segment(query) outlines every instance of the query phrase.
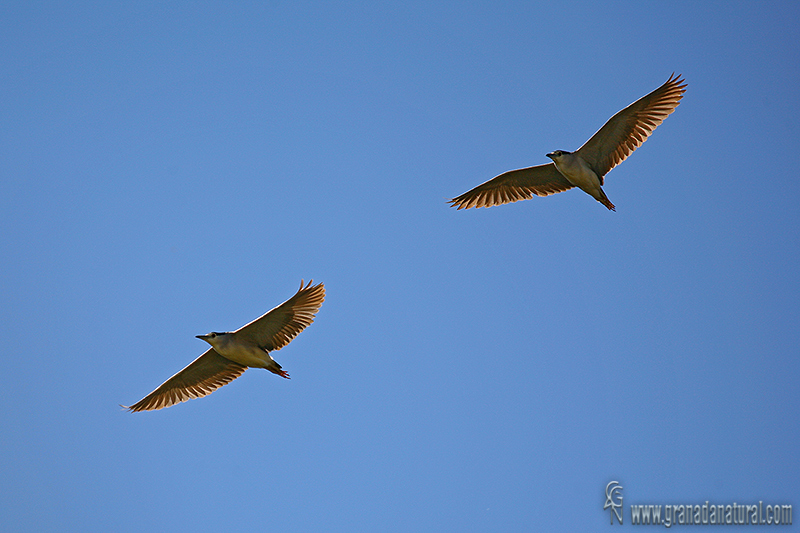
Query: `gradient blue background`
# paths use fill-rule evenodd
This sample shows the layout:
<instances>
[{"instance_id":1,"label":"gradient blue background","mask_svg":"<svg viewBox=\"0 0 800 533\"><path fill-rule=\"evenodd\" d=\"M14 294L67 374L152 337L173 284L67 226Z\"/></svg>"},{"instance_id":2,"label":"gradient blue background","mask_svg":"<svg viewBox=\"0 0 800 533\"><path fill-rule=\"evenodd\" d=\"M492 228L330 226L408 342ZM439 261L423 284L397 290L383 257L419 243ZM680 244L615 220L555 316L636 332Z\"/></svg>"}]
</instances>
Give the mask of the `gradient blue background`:
<instances>
[{"instance_id":1,"label":"gradient blue background","mask_svg":"<svg viewBox=\"0 0 800 533\"><path fill-rule=\"evenodd\" d=\"M603 489L611 479L623 483L627 527L629 503L800 503L800 360L800 218L798 172L800 58L798 2L401 2L23 2L0 4L0 289L4 384L0 393L0 517L9 530L114 531L567 531L608 528ZM633 156L607 176L605 190L618 209L614 214L579 190L489 209L455 211L445 201L506 170L548 162L545 152L576 149L615 112L662 84L675 70L690 84L681 105ZM129 414L117 405L134 403L207 348L193 335L237 328L294 294L302 278L324 282L329 293L315 323L275 356L293 380L255 369L210 396L156 412Z\"/></svg>"}]
</instances>

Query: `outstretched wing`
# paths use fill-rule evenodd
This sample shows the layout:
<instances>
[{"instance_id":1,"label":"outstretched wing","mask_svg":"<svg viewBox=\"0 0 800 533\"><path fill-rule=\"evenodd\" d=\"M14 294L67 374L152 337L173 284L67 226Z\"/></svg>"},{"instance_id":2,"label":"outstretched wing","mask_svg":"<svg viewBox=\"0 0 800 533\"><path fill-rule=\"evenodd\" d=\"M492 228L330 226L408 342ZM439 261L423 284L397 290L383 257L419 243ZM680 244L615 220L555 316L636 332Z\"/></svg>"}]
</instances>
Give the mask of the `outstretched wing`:
<instances>
[{"instance_id":1,"label":"outstretched wing","mask_svg":"<svg viewBox=\"0 0 800 533\"><path fill-rule=\"evenodd\" d=\"M161 409L192 399L206 396L225 384L229 383L241 375L247 367L226 359L211 348L183 369L170 378L140 401L133 405L125 408L132 412Z\"/></svg>"},{"instance_id":2,"label":"outstretched wing","mask_svg":"<svg viewBox=\"0 0 800 533\"><path fill-rule=\"evenodd\" d=\"M457 206L457 209L470 208L489 207L529 199L535 196L545 196L565 191L574 186L558 171L553 163L541 165L509 171L499 175L492 179L449 201L452 207Z\"/></svg>"},{"instance_id":3,"label":"outstretched wing","mask_svg":"<svg viewBox=\"0 0 800 533\"><path fill-rule=\"evenodd\" d=\"M649 136L678 105L685 92L687 84L680 77L673 74L663 85L617 113L580 148L575 152L584 159L600 177L602 185L604 175L625 159L647 140Z\"/></svg>"},{"instance_id":4,"label":"outstretched wing","mask_svg":"<svg viewBox=\"0 0 800 533\"><path fill-rule=\"evenodd\" d=\"M270 351L280 349L286 345L305 328L312 323L325 298L325 289L322 283L311 287L312 280L304 287L302 280L300 288L294 296L257 319L251 322L234 332L237 337L244 340L248 340Z\"/></svg>"}]
</instances>

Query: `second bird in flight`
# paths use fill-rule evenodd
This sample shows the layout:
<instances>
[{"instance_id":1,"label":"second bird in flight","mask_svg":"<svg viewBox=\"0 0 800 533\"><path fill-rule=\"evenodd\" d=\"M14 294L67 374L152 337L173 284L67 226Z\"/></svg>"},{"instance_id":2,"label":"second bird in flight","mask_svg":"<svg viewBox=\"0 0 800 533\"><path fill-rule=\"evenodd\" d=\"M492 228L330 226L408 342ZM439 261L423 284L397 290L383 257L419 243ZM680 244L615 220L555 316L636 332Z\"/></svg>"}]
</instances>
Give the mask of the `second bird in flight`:
<instances>
[{"instance_id":1,"label":"second bird in flight","mask_svg":"<svg viewBox=\"0 0 800 533\"><path fill-rule=\"evenodd\" d=\"M612 211L616 209L602 189L605 174L620 163L642 144L654 130L678 106L687 85L680 77L673 75L660 87L617 113L581 147L575 152L559 150L545 154L554 162L506 172L451 200L451 204L457 208L488 207L529 199L534 195L545 196L579 187Z\"/></svg>"}]
</instances>

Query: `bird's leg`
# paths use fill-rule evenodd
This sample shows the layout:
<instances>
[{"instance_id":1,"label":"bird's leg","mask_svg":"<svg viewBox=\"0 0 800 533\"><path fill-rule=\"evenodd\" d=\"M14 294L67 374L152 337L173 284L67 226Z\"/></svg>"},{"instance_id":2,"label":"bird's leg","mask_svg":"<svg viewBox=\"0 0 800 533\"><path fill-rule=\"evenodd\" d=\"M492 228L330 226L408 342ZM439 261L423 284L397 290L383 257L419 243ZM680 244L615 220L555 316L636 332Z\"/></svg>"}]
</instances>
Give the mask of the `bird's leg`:
<instances>
[{"instance_id":1,"label":"bird's leg","mask_svg":"<svg viewBox=\"0 0 800 533\"><path fill-rule=\"evenodd\" d=\"M264 368L275 374L290 380L289 374L281 368L280 364L275 361L271 356L268 351L265 347L261 346L260 348L266 355Z\"/></svg>"},{"instance_id":2,"label":"bird's leg","mask_svg":"<svg viewBox=\"0 0 800 533\"><path fill-rule=\"evenodd\" d=\"M603 194L603 198L601 201L602 204L609 209L609 210L616 211L614 204Z\"/></svg>"},{"instance_id":3,"label":"bird's leg","mask_svg":"<svg viewBox=\"0 0 800 533\"><path fill-rule=\"evenodd\" d=\"M281 368L281 367L277 362L270 358L269 362L265 367L266 369L275 374L287 379L291 379L290 378L289 374Z\"/></svg>"}]
</instances>

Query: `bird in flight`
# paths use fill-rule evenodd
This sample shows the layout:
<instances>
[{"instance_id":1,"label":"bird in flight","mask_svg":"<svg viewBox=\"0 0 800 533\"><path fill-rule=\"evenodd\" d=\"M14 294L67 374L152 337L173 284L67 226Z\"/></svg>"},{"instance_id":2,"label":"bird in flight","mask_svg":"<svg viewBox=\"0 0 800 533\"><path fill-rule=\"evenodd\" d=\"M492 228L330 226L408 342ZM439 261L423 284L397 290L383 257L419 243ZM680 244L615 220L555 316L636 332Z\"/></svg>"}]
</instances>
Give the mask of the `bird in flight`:
<instances>
[{"instance_id":1,"label":"bird in flight","mask_svg":"<svg viewBox=\"0 0 800 533\"><path fill-rule=\"evenodd\" d=\"M248 367L262 368L288 379L288 375L270 355L270 351L281 349L305 328L312 323L324 300L325 290L322 283L311 287L312 280L305 287L301 280L300 288L294 296L265 314L235 331L220 333L216 332L196 336L211 345L210 349L134 405L125 408L133 412L165 408L190 399L203 397L240 376Z\"/></svg>"},{"instance_id":2,"label":"bird in flight","mask_svg":"<svg viewBox=\"0 0 800 533\"><path fill-rule=\"evenodd\" d=\"M575 152L559 150L546 154L552 163L508 171L449 201L457 209L500 205L539 196L546 196L578 187L593 197L609 209L615 211L615 207L608 198L602 188L605 174L623 161L646 141L648 137L679 104L687 85L681 77L673 74L664 84L617 113L581 147Z\"/></svg>"}]
</instances>

